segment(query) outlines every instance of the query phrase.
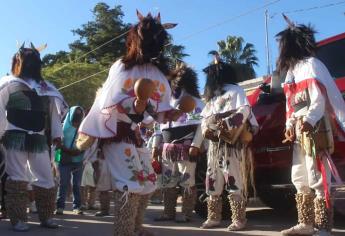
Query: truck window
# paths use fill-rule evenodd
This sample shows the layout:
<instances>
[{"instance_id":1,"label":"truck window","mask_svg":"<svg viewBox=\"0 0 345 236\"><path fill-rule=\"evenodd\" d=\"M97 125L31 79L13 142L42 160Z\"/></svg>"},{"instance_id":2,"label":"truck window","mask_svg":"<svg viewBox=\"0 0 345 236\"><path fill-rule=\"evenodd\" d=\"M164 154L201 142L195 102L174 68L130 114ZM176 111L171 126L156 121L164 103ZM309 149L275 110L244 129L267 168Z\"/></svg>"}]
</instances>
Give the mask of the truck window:
<instances>
[{"instance_id":1,"label":"truck window","mask_svg":"<svg viewBox=\"0 0 345 236\"><path fill-rule=\"evenodd\" d=\"M333 78L336 78L345 77L345 38L324 45L318 48L317 53L317 57L325 64Z\"/></svg>"}]
</instances>

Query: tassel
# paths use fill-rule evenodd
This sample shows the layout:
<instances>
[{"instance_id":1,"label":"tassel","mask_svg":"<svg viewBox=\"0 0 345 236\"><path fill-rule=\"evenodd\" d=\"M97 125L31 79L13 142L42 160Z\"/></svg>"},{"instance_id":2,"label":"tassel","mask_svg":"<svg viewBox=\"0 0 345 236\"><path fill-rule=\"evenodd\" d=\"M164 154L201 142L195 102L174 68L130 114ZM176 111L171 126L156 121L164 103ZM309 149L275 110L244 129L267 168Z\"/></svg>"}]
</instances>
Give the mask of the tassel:
<instances>
[{"instance_id":1,"label":"tassel","mask_svg":"<svg viewBox=\"0 0 345 236\"><path fill-rule=\"evenodd\" d=\"M131 194L127 191L125 191L119 200L119 201L123 201L121 200L125 199L124 203L120 209L121 211L123 209L128 202L129 194Z\"/></svg>"},{"instance_id":2,"label":"tassel","mask_svg":"<svg viewBox=\"0 0 345 236\"><path fill-rule=\"evenodd\" d=\"M318 156L317 159L317 163L318 169L321 173L322 177L322 181L324 189L325 195L326 205L327 209L330 209L331 206L330 201L330 195L327 180L327 176L324 164L323 163L320 156Z\"/></svg>"},{"instance_id":3,"label":"tassel","mask_svg":"<svg viewBox=\"0 0 345 236\"><path fill-rule=\"evenodd\" d=\"M330 156L328 152L325 152L324 155L326 159L328 164L331 171L331 173L335 180L338 185L342 185L343 184L340 176L337 169Z\"/></svg>"}]
</instances>

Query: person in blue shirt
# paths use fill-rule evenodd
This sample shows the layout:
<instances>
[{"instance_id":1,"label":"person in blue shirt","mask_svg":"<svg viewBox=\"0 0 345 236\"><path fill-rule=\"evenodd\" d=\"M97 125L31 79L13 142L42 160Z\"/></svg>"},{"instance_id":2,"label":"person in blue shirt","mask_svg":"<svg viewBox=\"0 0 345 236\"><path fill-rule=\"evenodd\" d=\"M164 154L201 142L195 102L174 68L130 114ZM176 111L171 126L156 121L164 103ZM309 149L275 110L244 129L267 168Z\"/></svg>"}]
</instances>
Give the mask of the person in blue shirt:
<instances>
[{"instance_id":1,"label":"person in blue shirt","mask_svg":"<svg viewBox=\"0 0 345 236\"><path fill-rule=\"evenodd\" d=\"M84 153L80 151L76 148L75 143L79 126L84 117L84 110L79 106L72 106L64 119L63 126L63 133L62 146L60 150L61 155L58 161L58 168L60 176L60 181L58 193L56 214L61 215L65 207L65 203L66 197L71 180L72 175L73 201L73 212L77 214L82 214L81 208L81 198L80 189L83 170L83 157Z\"/></svg>"}]
</instances>

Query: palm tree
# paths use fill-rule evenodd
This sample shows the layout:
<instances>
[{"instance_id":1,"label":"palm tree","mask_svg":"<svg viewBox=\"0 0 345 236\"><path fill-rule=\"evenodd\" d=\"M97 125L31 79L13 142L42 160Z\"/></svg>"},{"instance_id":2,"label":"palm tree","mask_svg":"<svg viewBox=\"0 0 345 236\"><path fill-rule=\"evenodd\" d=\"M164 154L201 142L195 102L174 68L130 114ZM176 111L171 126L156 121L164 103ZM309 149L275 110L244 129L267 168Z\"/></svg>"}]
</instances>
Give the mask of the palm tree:
<instances>
[{"instance_id":1,"label":"palm tree","mask_svg":"<svg viewBox=\"0 0 345 236\"><path fill-rule=\"evenodd\" d=\"M166 57L167 57L169 61L168 62L170 68L173 69L176 67L176 63L183 61L184 58L190 55L184 52L186 47L182 45L176 45L172 43L172 39L170 36L169 40L169 44L167 44L164 48L164 53Z\"/></svg>"},{"instance_id":2,"label":"palm tree","mask_svg":"<svg viewBox=\"0 0 345 236\"><path fill-rule=\"evenodd\" d=\"M236 71L239 81L242 81L254 78L256 75L254 67L258 65L258 59L255 55L256 51L253 44L249 43L244 44L244 39L241 37L231 36L227 36L226 40L222 40L217 42L218 46L218 51L214 50L210 51L208 55L214 55L219 54L221 60L226 63L233 65Z\"/></svg>"}]
</instances>

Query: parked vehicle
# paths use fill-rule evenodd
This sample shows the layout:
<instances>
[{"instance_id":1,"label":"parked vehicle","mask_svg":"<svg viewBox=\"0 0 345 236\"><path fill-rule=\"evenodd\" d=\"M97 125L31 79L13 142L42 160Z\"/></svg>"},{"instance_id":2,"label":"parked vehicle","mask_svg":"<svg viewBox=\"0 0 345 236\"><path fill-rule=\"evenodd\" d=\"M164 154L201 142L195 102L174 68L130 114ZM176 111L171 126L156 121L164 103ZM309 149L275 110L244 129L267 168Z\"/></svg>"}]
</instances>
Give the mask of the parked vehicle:
<instances>
[{"instance_id":1,"label":"parked vehicle","mask_svg":"<svg viewBox=\"0 0 345 236\"><path fill-rule=\"evenodd\" d=\"M287 143L283 144L285 124L285 98L281 85L285 79L285 75L281 75L273 74L273 76L267 77L263 85L255 91L248 99L252 106L260 127L258 133L254 138L253 147L255 166L255 174L256 188L259 198L267 205L277 210L287 210L295 208L295 199L294 201L295 190L291 182L292 148L291 144ZM323 40L318 43L317 57L326 65L334 79L339 89L345 97L345 33ZM332 157L342 179L345 180L345 140L335 140L335 151ZM344 186L335 186L340 190L336 196L335 203L336 205L335 210L343 210L342 214L345 214L345 193ZM202 192L204 169L206 165L203 161L199 161L197 176L199 193ZM196 212L203 217L207 211L205 203L198 203L196 207ZM229 211L226 198L224 198L223 208L226 211L224 217L228 217Z\"/></svg>"}]
</instances>

